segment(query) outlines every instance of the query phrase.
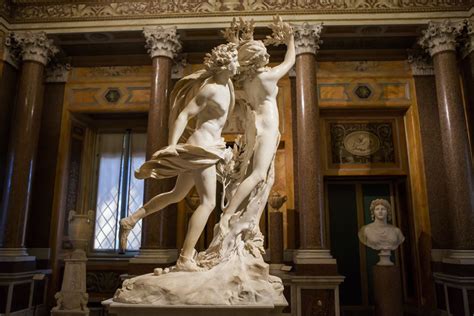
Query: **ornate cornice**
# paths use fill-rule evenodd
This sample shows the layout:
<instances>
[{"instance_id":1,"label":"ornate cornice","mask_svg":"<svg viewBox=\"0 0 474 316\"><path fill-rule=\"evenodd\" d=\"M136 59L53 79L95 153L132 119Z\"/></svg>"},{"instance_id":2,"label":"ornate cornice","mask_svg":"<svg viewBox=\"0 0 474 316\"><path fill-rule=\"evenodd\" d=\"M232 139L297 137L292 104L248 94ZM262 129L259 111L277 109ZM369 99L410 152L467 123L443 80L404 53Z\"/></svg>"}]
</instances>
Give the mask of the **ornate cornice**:
<instances>
[{"instance_id":1,"label":"ornate cornice","mask_svg":"<svg viewBox=\"0 0 474 316\"><path fill-rule=\"evenodd\" d=\"M323 27L322 23L318 24L312 24L304 23L301 25L293 25L294 30L295 34L295 43L296 55L307 53L316 54L319 48L319 44L322 44L322 40L320 40L320 35Z\"/></svg>"},{"instance_id":2,"label":"ornate cornice","mask_svg":"<svg viewBox=\"0 0 474 316\"><path fill-rule=\"evenodd\" d=\"M432 56L440 52L447 51L455 51L458 44L457 41L458 37L462 34L463 28L464 30L466 21L454 22L449 20L445 20L441 22L435 22L429 21L427 29L422 32L422 35L418 42L420 46L426 50Z\"/></svg>"},{"instance_id":3,"label":"ornate cornice","mask_svg":"<svg viewBox=\"0 0 474 316\"><path fill-rule=\"evenodd\" d=\"M434 69L432 61L432 59L428 56L424 54L418 53L420 52L416 52L414 53L410 53L408 57L408 62L410 65L412 71L412 75L415 76L433 76L434 74Z\"/></svg>"},{"instance_id":4,"label":"ornate cornice","mask_svg":"<svg viewBox=\"0 0 474 316\"><path fill-rule=\"evenodd\" d=\"M64 64L54 63L56 64L49 65L46 69L46 74L45 81L51 83L63 83L67 82L71 69L72 69L70 64Z\"/></svg>"},{"instance_id":5,"label":"ornate cornice","mask_svg":"<svg viewBox=\"0 0 474 316\"><path fill-rule=\"evenodd\" d=\"M83 1L71 1L64 3L66 1L49 1L45 3L41 1L15 1L12 18L16 21L44 21L87 20L127 18L152 18L157 17L184 16L193 17L206 15L211 16L216 14L223 15L254 15L284 13L281 11L288 11L292 14L352 13L378 12L405 12L428 11L453 10L457 9L466 10L471 6L470 0L346 0L324 1L290 0L276 1L272 0L246 1L224 0L204 0L200 1L192 0L169 1L157 0L137 1L98 1L94 3Z\"/></svg>"},{"instance_id":6,"label":"ornate cornice","mask_svg":"<svg viewBox=\"0 0 474 316\"><path fill-rule=\"evenodd\" d=\"M48 39L45 32L12 32L6 40L6 46L11 50L14 55L19 55L23 61L35 61L40 63L46 65L50 58L59 51L57 47L55 47L52 40Z\"/></svg>"},{"instance_id":7,"label":"ornate cornice","mask_svg":"<svg viewBox=\"0 0 474 316\"><path fill-rule=\"evenodd\" d=\"M155 27L148 27L144 28L143 33L146 39L146 44L145 46L148 50L148 52L152 58L159 56L164 56L173 59L177 54L181 50L182 46L179 40L179 36L176 31L176 27L170 27L166 28L161 26L157 26Z\"/></svg>"}]
</instances>

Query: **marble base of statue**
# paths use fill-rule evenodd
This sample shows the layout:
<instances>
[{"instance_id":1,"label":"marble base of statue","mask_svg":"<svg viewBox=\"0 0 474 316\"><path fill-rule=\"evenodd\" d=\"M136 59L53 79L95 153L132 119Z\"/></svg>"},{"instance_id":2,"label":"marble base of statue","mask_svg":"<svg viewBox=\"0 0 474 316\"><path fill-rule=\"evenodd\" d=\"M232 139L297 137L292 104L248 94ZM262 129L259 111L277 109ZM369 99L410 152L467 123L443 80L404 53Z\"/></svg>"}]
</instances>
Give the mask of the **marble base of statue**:
<instances>
[{"instance_id":1,"label":"marble base of statue","mask_svg":"<svg viewBox=\"0 0 474 316\"><path fill-rule=\"evenodd\" d=\"M126 316L134 316L138 315L145 316L159 315L176 316L220 316L224 315L229 316L262 316L281 315L283 310L287 305L286 301L279 304L231 305L164 305L142 304L127 304L115 302L111 299L102 302L109 315Z\"/></svg>"},{"instance_id":2,"label":"marble base of statue","mask_svg":"<svg viewBox=\"0 0 474 316\"><path fill-rule=\"evenodd\" d=\"M374 291L375 311L375 316L398 316L403 315L402 284L401 286L400 270L399 267L392 265L393 266L383 265L375 265L373 268L373 287Z\"/></svg>"}]
</instances>

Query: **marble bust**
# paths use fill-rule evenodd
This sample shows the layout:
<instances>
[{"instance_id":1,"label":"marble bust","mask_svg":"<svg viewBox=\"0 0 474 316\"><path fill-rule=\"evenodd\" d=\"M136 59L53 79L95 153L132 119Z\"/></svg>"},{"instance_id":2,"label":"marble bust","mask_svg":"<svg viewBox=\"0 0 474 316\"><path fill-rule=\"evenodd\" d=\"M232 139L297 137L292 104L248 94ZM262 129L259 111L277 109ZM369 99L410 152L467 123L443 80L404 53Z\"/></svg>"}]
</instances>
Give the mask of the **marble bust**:
<instances>
[{"instance_id":1,"label":"marble bust","mask_svg":"<svg viewBox=\"0 0 474 316\"><path fill-rule=\"evenodd\" d=\"M376 199L371 202L370 209L373 222L360 228L358 235L360 242L369 247L375 250L380 250L379 254L380 260L376 265L393 265L390 259L390 251L398 249L397 248L405 239L401 231L398 227L387 223L387 220L391 219L391 207L389 201L382 199Z\"/></svg>"}]
</instances>

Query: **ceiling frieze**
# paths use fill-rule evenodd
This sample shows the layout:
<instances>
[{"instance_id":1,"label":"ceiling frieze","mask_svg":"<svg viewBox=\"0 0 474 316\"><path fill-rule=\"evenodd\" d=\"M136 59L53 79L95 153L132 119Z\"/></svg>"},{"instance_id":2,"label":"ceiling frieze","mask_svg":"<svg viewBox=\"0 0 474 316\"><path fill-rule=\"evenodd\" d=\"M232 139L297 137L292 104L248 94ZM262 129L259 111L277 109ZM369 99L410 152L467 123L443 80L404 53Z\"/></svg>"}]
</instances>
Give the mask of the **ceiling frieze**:
<instances>
[{"instance_id":1,"label":"ceiling frieze","mask_svg":"<svg viewBox=\"0 0 474 316\"><path fill-rule=\"evenodd\" d=\"M8 19L11 15L11 5L9 0L0 0L0 16L6 19Z\"/></svg>"},{"instance_id":2,"label":"ceiling frieze","mask_svg":"<svg viewBox=\"0 0 474 316\"><path fill-rule=\"evenodd\" d=\"M407 12L423 12L461 10L468 10L472 5L470 0L334 0L330 1L324 0L248 0L244 1L234 0L192 0L170 1L166 0L130 1L109 1L99 0L80 3L70 0L68 4L64 1L28 0L13 0L11 9L8 0L0 0L0 10L11 10L11 22L30 22L43 21L53 22L75 20L131 19L161 17L186 17L226 15L295 14L372 13Z\"/></svg>"}]
</instances>

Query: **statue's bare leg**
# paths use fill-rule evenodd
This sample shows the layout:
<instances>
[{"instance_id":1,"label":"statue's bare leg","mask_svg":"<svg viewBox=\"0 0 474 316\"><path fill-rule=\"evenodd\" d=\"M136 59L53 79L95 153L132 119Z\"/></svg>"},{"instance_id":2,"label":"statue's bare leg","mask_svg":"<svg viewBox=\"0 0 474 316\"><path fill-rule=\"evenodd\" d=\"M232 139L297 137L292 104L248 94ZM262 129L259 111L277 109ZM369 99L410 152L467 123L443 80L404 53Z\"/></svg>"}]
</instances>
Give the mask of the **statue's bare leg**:
<instances>
[{"instance_id":1,"label":"statue's bare leg","mask_svg":"<svg viewBox=\"0 0 474 316\"><path fill-rule=\"evenodd\" d=\"M225 226L243 201L249 196L252 191L258 184L266 179L267 173L273 159L275 150L277 145L274 137L268 136L262 136L257 138L255 149L253 156L253 165L251 174L239 185L234 195L231 199L228 206L224 211L221 221Z\"/></svg>"},{"instance_id":2,"label":"statue's bare leg","mask_svg":"<svg viewBox=\"0 0 474 316\"><path fill-rule=\"evenodd\" d=\"M139 209L131 215L122 219L120 222L120 247L123 252L126 249L127 239L130 232L138 221L143 218L160 210L173 203L176 203L182 200L194 185L193 179L189 173L178 175L175 186L171 191L160 194L151 199Z\"/></svg>"},{"instance_id":3,"label":"statue's bare leg","mask_svg":"<svg viewBox=\"0 0 474 316\"><path fill-rule=\"evenodd\" d=\"M194 251L195 246L207 222L210 213L214 210L216 203L216 169L214 165L201 170L193 171L193 178L197 191L200 197L200 204L191 217L188 224L188 228L181 253L176 267L181 270L199 270L199 269L193 259Z\"/></svg>"}]
</instances>

